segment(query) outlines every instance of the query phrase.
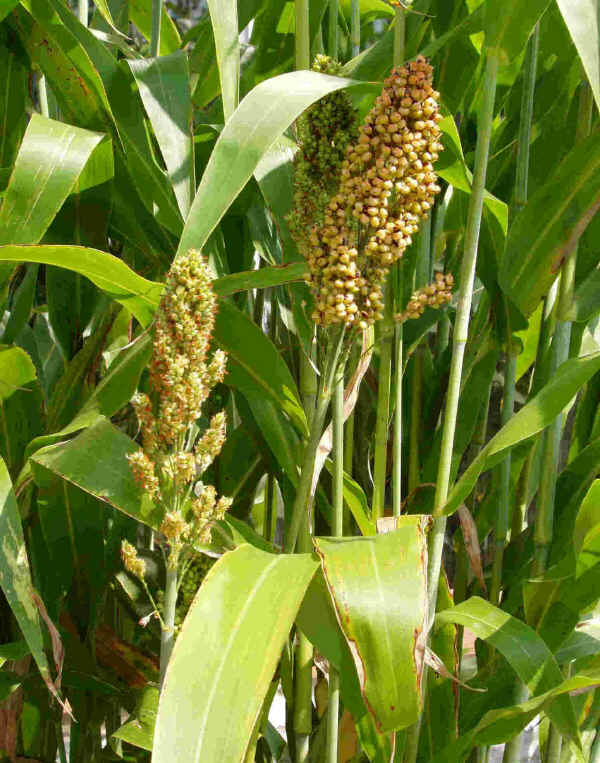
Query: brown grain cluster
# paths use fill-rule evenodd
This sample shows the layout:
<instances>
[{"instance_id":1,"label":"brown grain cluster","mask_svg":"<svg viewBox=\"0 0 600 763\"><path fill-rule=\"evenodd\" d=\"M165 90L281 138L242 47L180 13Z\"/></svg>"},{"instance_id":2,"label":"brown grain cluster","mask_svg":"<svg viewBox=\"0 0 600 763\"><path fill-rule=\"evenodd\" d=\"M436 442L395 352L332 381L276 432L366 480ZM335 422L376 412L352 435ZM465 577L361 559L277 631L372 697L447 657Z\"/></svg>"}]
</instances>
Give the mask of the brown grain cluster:
<instances>
[{"instance_id":1,"label":"brown grain cluster","mask_svg":"<svg viewBox=\"0 0 600 763\"><path fill-rule=\"evenodd\" d=\"M439 94L432 87L432 66L420 55L416 60L394 70L388 78L360 130L358 140L348 146L341 167L339 188L327 205L322 225L315 225L310 234L310 248L306 255L310 272L309 280L315 299L313 318L320 325L343 323L365 327L383 316L382 286L390 266L399 259L410 244L422 217L428 214L440 189L433 167L441 149L438 104Z\"/></svg>"},{"instance_id":2,"label":"brown grain cluster","mask_svg":"<svg viewBox=\"0 0 600 763\"><path fill-rule=\"evenodd\" d=\"M420 317L427 306L436 309L450 302L452 295L452 289L454 285L454 279L451 273L444 274L440 272L436 272L434 281L426 286L414 292L411 297L405 310L401 313L395 316L395 321L403 321Z\"/></svg>"}]
</instances>

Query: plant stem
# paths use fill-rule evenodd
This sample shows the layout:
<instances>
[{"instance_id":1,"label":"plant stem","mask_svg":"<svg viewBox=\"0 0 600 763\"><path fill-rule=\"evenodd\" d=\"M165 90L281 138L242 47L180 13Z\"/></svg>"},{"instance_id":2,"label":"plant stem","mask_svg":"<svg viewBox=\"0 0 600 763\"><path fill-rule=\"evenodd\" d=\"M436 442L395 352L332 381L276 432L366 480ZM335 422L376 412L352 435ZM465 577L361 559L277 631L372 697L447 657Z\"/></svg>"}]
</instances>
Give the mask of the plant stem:
<instances>
[{"instance_id":1,"label":"plant stem","mask_svg":"<svg viewBox=\"0 0 600 763\"><path fill-rule=\"evenodd\" d=\"M487 51L483 99L479 120L472 185L468 211L464 250L460 273L460 283L448 388L444 417L441 449L434 502L434 526L430 536L428 579L429 613L428 622L432 624L435 613L446 525L446 518L442 512L448 496L452 455L458 408L463 361L468 334L480 228L488 157L492 128L498 65L497 52ZM408 731L406 763L414 763L417 755L420 721ZM426 675L422 684L426 687Z\"/></svg>"},{"instance_id":2,"label":"plant stem","mask_svg":"<svg viewBox=\"0 0 600 763\"><path fill-rule=\"evenodd\" d=\"M284 549L286 553L293 553L295 548L302 519L307 513L311 486L316 454L333 389L345 331L341 328L332 333L324 369L320 377L315 412L310 427L309 437L304 450L304 456L291 518Z\"/></svg>"},{"instance_id":3,"label":"plant stem","mask_svg":"<svg viewBox=\"0 0 600 763\"><path fill-rule=\"evenodd\" d=\"M343 536L343 495L344 457L344 381L343 368L341 368L336 382L333 399L333 508L331 530L332 537ZM340 694L340 681L338 671L330 665L329 680L328 703L326 763L338 763L338 729Z\"/></svg>"},{"instance_id":4,"label":"plant stem","mask_svg":"<svg viewBox=\"0 0 600 763\"><path fill-rule=\"evenodd\" d=\"M160 46L161 26L162 10L163 0L152 0L152 22L150 48L150 57L155 57L159 56Z\"/></svg>"},{"instance_id":5,"label":"plant stem","mask_svg":"<svg viewBox=\"0 0 600 763\"><path fill-rule=\"evenodd\" d=\"M89 10L89 4L88 0L78 0L78 18L81 24L87 27L88 26Z\"/></svg>"},{"instance_id":6,"label":"plant stem","mask_svg":"<svg viewBox=\"0 0 600 763\"><path fill-rule=\"evenodd\" d=\"M374 479L372 509L372 513L374 520L384 516L389 417L392 359L393 325L393 306L391 276L390 272L386 284L385 309L385 317L381 322L380 357L378 380L378 393L375 438Z\"/></svg>"},{"instance_id":7,"label":"plant stem","mask_svg":"<svg viewBox=\"0 0 600 763\"><path fill-rule=\"evenodd\" d=\"M537 24L529 40L524 68L515 181L514 210L517 214L527 203L531 129L537 68L537 57L539 42L539 24ZM500 486L497 511L495 549L490 595L490 601L497 606L500 602L502 579L502 564L508 529L510 506L510 481L511 453L509 450L500 467ZM526 516L530 475L533 462L533 449L528 455L519 484L520 489L514 509L511 534L513 538L521 535ZM503 406L502 411L502 425L507 424L514 412L514 405L517 359L512 346L512 339L509 332L508 341L510 345L505 371ZM502 763L516 763L520 762L523 743L522 733L517 733L506 745ZM528 689L518 679L515 691L515 703L528 699Z\"/></svg>"},{"instance_id":8,"label":"plant stem","mask_svg":"<svg viewBox=\"0 0 600 763\"><path fill-rule=\"evenodd\" d=\"M175 619L178 583L177 556L171 553L167 561L165 588L163 624L161 635L160 662L160 683L161 689L164 683L165 674L172 651L175 639Z\"/></svg>"},{"instance_id":9,"label":"plant stem","mask_svg":"<svg viewBox=\"0 0 600 763\"><path fill-rule=\"evenodd\" d=\"M540 576L544 574L547 565L553 533L554 515L554 503L563 417L561 412L547 429L544 443L543 462L544 478L541 482L538 497L538 505L534 535L535 549L534 574ZM554 373L569 357L571 330L571 323L568 319L568 312L572 302L574 289L577 251L575 250L562 267L557 304L557 323L552 343L551 351L550 374ZM581 87L578 119L577 142L589 134L593 104L590 87L584 82Z\"/></svg>"},{"instance_id":10,"label":"plant stem","mask_svg":"<svg viewBox=\"0 0 600 763\"><path fill-rule=\"evenodd\" d=\"M460 273L460 283L450 373L444 419L441 449L434 503L435 524L431 540L431 562L429 578L429 601L430 623L435 612L446 520L442 513L448 494L463 362L468 333L484 194L487 165L492 128L498 64L498 58L495 52L488 51L483 92L484 96L479 120L472 186L468 212L464 251Z\"/></svg>"},{"instance_id":11,"label":"plant stem","mask_svg":"<svg viewBox=\"0 0 600 763\"><path fill-rule=\"evenodd\" d=\"M423 339L414 353L411 392L411 399L410 440L408 478L408 492L412 493L420 483L420 470L419 447L421 435L421 426L423 387L424 353L425 347ZM419 237L417 261L414 288L419 289L425 286L430 279L431 216L429 215L423 222Z\"/></svg>"},{"instance_id":12,"label":"plant stem","mask_svg":"<svg viewBox=\"0 0 600 763\"><path fill-rule=\"evenodd\" d=\"M295 66L297 70L310 69L310 54L309 9L309 0L295 0Z\"/></svg>"},{"instance_id":13,"label":"plant stem","mask_svg":"<svg viewBox=\"0 0 600 763\"><path fill-rule=\"evenodd\" d=\"M338 0L329 0L329 13L328 36L328 40L329 56L333 59L337 60L338 54L338 12L339 5Z\"/></svg>"},{"instance_id":14,"label":"plant stem","mask_svg":"<svg viewBox=\"0 0 600 763\"><path fill-rule=\"evenodd\" d=\"M503 557L508 533L510 509L510 481L511 459L510 452L504 458L500 466L500 481L495 530L495 546L490 593L490 602L499 606L502 581ZM504 382L504 392L502 406L501 425L505 426L512 417L514 409L517 355L510 347L508 353L505 369Z\"/></svg>"},{"instance_id":15,"label":"plant stem","mask_svg":"<svg viewBox=\"0 0 600 763\"><path fill-rule=\"evenodd\" d=\"M394 419L393 462L393 483L392 492L393 514L396 518L401 515L402 501L402 411L403 361L403 325L400 321L395 328L395 371L396 377Z\"/></svg>"},{"instance_id":16,"label":"plant stem","mask_svg":"<svg viewBox=\"0 0 600 763\"><path fill-rule=\"evenodd\" d=\"M405 54L405 14L404 9L400 7L396 7L395 11L394 30L394 45L393 62L394 66L399 66L404 62Z\"/></svg>"},{"instance_id":17,"label":"plant stem","mask_svg":"<svg viewBox=\"0 0 600 763\"><path fill-rule=\"evenodd\" d=\"M352 56L354 57L358 55L360 51L360 0L351 0L351 35L350 33L352 48Z\"/></svg>"},{"instance_id":18,"label":"plant stem","mask_svg":"<svg viewBox=\"0 0 600 763\"><path fill-rule=\"evenodd\" d=\"M401 515L402 501L402 466L403 406L402 399L403 377L403 326L401 322L395 325L394 339L395 395L394 403L393 442L392 502L393 515L397 517ZM403 8L396 8L395 15L393 58L394 67L400 65L404 61L405 41L405 17ZM394 269L396 277L394 284L394 296L397 304L402 293L399 266ZM395 304L396 308L400 309L401 305Z\"/></svg>"},{"instance_id":19,"label":"plant stem","mask_svg":"<svg viewBox=\"0 0 600 763\"><path fill-rule=\"evenodd\" d=\"M39 103L40 107L40 111L43 116L48 117L49 115L49 109L47 89L47 85L45 76L40 72L37 80Z\"/></svg>"}]
</instances>

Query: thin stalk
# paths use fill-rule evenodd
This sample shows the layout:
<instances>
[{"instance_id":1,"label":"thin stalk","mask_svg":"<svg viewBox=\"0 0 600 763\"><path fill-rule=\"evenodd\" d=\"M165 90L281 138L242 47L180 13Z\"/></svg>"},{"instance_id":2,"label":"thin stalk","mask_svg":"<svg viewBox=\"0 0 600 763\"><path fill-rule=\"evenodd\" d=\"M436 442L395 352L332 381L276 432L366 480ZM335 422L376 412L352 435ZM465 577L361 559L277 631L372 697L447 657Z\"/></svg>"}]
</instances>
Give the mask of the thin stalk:
<instances>
[{"instance_id":1,"label":"thin stalk","mask_svg":"<svg viewBox=\"0 0 600 763\"><path fill-rule=\"evenodd\" d=\"M162 11L163 0L152 0L152 22L150 48L150 57L156 57L159 55L160 47L161 25Z\"/></svg>"},{"instance_id":2,"label":"thin stalk","mask_svg":"<svg viewBox=\"0 0 600 763\"><path fill-rule=\"evenodd\" d=\"M547 563L553 534L555 489L558 472L560 440L562 432L563 418L561 412L547 429L544 444L543 462L544 478L541 482L538 497L538 505L534 535L535 549L534 574L543 576ZM571 323L568 319L568 312L572 303L575 281L576 259L576 250L563 266L560 276L560 280L557 309L557 323L552 343L550 370L551 375L568 359L571 334ZM580 94L578 126L576 139L579 141L589 134L593 104L590 87L584 81Z\"/></svg>"},{"instance_id":3,"label":"thin stalk","mask_svg":"<svg viewBox=\"0 0 600 763\"><path fill-rule=\"evenodd\" d=\"M451 463L458 408L463 363L468 331L471 308L488 157L492 128L498 65L497 53L487 50L487 55L481 112L479 117L472 186L469 202L464 251L460 272L460 283L447 397L444 416L441 448L434 502L434 526L430 535L429 548L428 587L429 594L428 621L432 623L435 612L446 524L446 518L442 512L448 496L451 470ZM416 760L420 727L420 722L409 729L405 762L412 763ZM422 686L427 686L425 677Z\"/></svg>"},{"instance_id":4,"label":"thin stalk","mask_svg":"<svg viewBox=\"0 0 600 763\"><path fill-rule=\"evenodd\" d=\"M360 0L351 0L351 33L350 33L352 48L352 56L354 57L358 55L360 51Z\"/></svg>"},{"instance_id":5,"label":"thin stalk","mask_svg":"<svg viewBox=\"0 0 600 763\"><path fill-rule=\"evenodd\" d=\"M393 514L396 518L401 515L402 501L402 409L403 363L403 325L400 321L395 328L395 348L394 357L396 380L395 394L393 454L393 477L392 496Z\"/></svg>"},{"instance_id":6,"label":"thin stalk","mask_svg":"<svg viewBox=\"0 0 600 763\"><path fill-rule=\"evenodd\" d=\"M393 62L394 66L399 66L404 62L405 54L405 31L406 23L404 9L401 7L396 7L395 11L394 30L394 45Z\"/></svg>"},{"instance_id":7,"label":"thin stalk","mask_svg":"<svg viewBox=\"0 0 600 763\"><path fill-rule=\"evenodd\" d=\"M304 450L303 461L294 503L292 511L292 515L284 549L286 553L293 553L295 548L302 520L307 514L309 499L316 454L333 389L336 376L336 370L341 352L344 335L343 328L336 336L332 336L323 372L320 377L315 412L310 427L309 437Z\"/></svg>"},{"instance_id":8,"label":"thin stalk","mask_svg":"<svg viewBox=\"0 0 600 763\"><path fill-rule=\"evenodd\" d=\"M164 607L163 624L161 634L160 661L160 683L161 689L164 683L165 674L175 641L175 619L178 583L177 557L170 555L167 562L165 588Z\"/></svg>"},{"instance_id":9,"label":"thin stalk","mask_svg":"<svg viewBox=\"0 0 600 763\"><path fill-rule=\"evenodd\" d=\"M391 272L386 283L385 316L381 324L382 331L380 337L380 361L378 379L378 393L375 438L375 444L372 512L375 519L383 517L385 505L385 497L390 397L392 365L393 317L393 306L391 276Z\"/></svg>"},{"instance_id":10,"label":"thin stalk","mask_svg":"<svg viewBox=\"0 0 600 763\"><path fill-rule=\"evenodd\" d=\"M297 70L310 69L310 49L309 16L309 0L295 0L295 66Z\"/></svg>"},{"instance_id":11,"label":"thin stalk","mask_svg":"<svg viewBox=\"0 0 600 763\"><path fill-rule=\"evenodd\" d=\"M561 412L547 429L544 443L543 462L543 478L540 485L534 536L535 547L534 574L542 577L547 567L553 535L556 484L559 468L560 446L563 427L563 417ZM577 249L562 267L557 308L557 324L552 344L551 373L555 372L569 357L571 333L571 322L568 318L568 313L572 303L574 294ZM593 104L591 89L585 79L580 90L578 122L576 139L578 143L590 133ZM551 723L548 744L547 763L559 763L562 749L562 737L555 725Z\"/></svg>"},{"instance_id":12,"label":"thin stalk","mask_svg":"<svg viewBox=\"0 0 600 763\"><path fill-rule=\"evenodd\" d=\"M402 507L402 469L403 405L402 401L403 379L403 326L401 322L396 325L393 339L394 345L395 391L393 433L393 461L392 484L392 503L393 515L396 517L400 516ZM403 64L405 48L405 17L403 8L396 8L395 16L393 58L394 67ZM401 285L398 266L395 267L396 277L394 284L394 295L397 301L401 292Z\"/></svg>"},{"instance_id":13,"label":"thin stalk","mask_svg":"<svg viewBox=\"0 0 600 763\"><path fill-rule=\"evenodd\" d=\"M277 516L277 486L275 476L268 474L265 490L265 503L264 536L266 540L272 543L274 541Z\"/></svg>"},{"instance_id":14,"label":"thin stalk","mask_svg":"<svg viewBox=\"0 0 600 763\"><path fill-rule=\"evenodd\" d=\"M500 602L500 597L502 582L503 558L508 533L510 509L510 480L511 458L510 453L504 458L500 466L500 480L495 529L495 546L490 593L490 601L497 606ZM506 361L504 380L504 391L502 407L501 423L504 427L513 416L514 408L517 354L510 347Z\"/></svg>"},{"instance_id":15,"label":"thin stalk","mask_svg":"<svg viewBox=\"0 0 600 763\"><path fill-rule=\"evenodd\" d=\"M295 734L296 754L296 762L304 763L308 760L310 736L312 729L312 680L313 646L304 634L298 632L297 636L298 640L295 652L295 661L294 673L295 677L293 726Z\"/></svg>"},{"instance_id":16,"label":"thin stalk","mask_svg":"<svg viewBox=\"0 0 600 763\"><path fill-rule=\"evenodd\" d=\"M88 0L78 0L78 16L80 23L87 27L88 26L89 10L89 4Z\"/></svg>"},{"instance_id":17,"label":"thin stalk","mask_svg":"<svg viewBox=\"0 0 600 763\"><path fill-rule=\"evenodd\" d=\"M344 387L343 369L340 369L334 392L332 417L333 421L333 498L331 532L334 537L343 536L343 500L344 452L344 413L343 409ZM338 671L330 666L329 678L327 732L326 763L338 763L338 731L340 695L340 680Z\"/></svg>"},{"instance_id":18,"label":"thin stalk","mask_svg":"<svg viewBox=\"0 0 600 763\"><path fill-rule=\"evenodd\" d=\"M529 40L524 68L515 181L514 210L517 214L527 203L531 129L537 68L537 58L539 43L539 23ZM503 556L508 529L510 505L510 480L511 454L509 450L500 467L500 485L495 532L495 551L493 564L490 600L493 604L500 604ZM516 377L516 355L513 350L511 338L509 335L509 354L505 370L504 393L502 415L502 425L506 424L513 415ZM520 488L513 514L512 537L517 537L521 534L527 510L527 500L530 476L533 460L528 458L521 477ZM516 763L520 762L523 743L522 733L517 733L506 745L502 763ZM528 699L528 689L518 680L515 689L515 703Z\"/></svg>"},{"instance_id":19,"label":"thin stalk","mask_svg":"<svg viewBox=\"0 0 600 763\"><path fill-rule=\"evenodd\" d=\"M590 763L600 763L600 729L598 729L592 748L590 755Z\"/></svg>"},{"instance_id":20,"label":"thin stalk","mask_svg":"<svg viewBox=\"0 0 600 763\"><path fill-rule=\"evenodd\" d=\"M47 87L46 79L44 75L40 72L38 76L37 82L39 103L40 107L40 111L43 116L48 117L49 115L49 109Z\"/></svg>"},{"instance_id":21,"label":"thin stalk","mask_svg":"<svg viewBox=\"0 0 600 763\"><path fill-rule=\"evenodd\" d=\"M338 54L338 20L339 4L338 0L329 0L329 13L328 38L329 56L333 59L337 60Z\"/></svg>"},{"instance_id":22,"label":"thin stalk","mask_svg":"<svg viewBox=\"0 0 600 763\"><path fill-rule=\"evenodd\" d=\"M424 355L425 347L423 339L414 354L411 393L410 445L409 452L408 489L410 494L420 485L420 472L419 445L421 437L421 425L423 389ZM431 216L429 215L423 222L419 237L417 261L415 279L415 288L419 289L425 286L430 279L431 239Z\"/></svg>"}]
</instances>

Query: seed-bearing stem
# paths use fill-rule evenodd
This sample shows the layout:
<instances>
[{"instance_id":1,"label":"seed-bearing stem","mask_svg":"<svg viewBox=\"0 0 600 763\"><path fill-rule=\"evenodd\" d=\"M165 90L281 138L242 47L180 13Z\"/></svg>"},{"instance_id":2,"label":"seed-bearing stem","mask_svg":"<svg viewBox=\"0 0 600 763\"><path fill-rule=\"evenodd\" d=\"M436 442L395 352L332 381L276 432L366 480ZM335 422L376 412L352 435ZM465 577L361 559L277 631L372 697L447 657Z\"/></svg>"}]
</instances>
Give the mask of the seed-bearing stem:
<instances>
[{"instance_id":1,"label":"seed-bearing stem","mask_svg":"<svg viewBox=\"0 0 600 763\"><path fill-rule=\"evenodd\" d=\"M374 520L384 516L387 461L387 456L392 360L393 338L393 315L392 274L390 273L386 282L385 305L385 316L380 325L382 329L380 337L380 359L378 379L378 393L375 438L374 470L372 512Z\"/></svg>"},{"instance_id":2,"label":"seed-bearing stem","mask_svg":"<svg viewBox=\"0 0 600 763\"><path fill-rule=\"evenodd\" d=\"M516 169L514 203L515 212L520 211L527 201L530 145L539 40L539 24L537 24L528 43L525 65ZM502 581L502 562L508 529L510 506L510 480L511 454L509 450L500 467L500 490L496 528L496 545L493 566L490 599L492 603L499 604ZM509 335L508 356L505 371L502 417L502 425L508 422L514 411L517 358ZM522 474L523 483L521 496L525 495L525 501L518 500L514 509L513 524L514 538L521 534L525 519L530 473L532 462L528 457ZM502 763L516 763L520 762L523 738L520 732L506 744ZM518 680L515 689L515 704L528 699L528 688Z\"/></svg>"},{"instance_id":3,"label":"seed-bearing stem","mask_svg":"<svg viewBox=\"0 0 600 763\"><path fill-rule=\"evenodd\" d=\"M339 5L338 0L329 0L329 14L328 37L328 41L329 55L332 59L336 60L338 56L338 19Z\"/></svg>"},{"instance_id":4,"label":"seed-bearing stem","mask_svg":"<svg viewBox=\"0 0 600 763\"><path fill-rule=\"evenodd\" d=\"M167 561L166 570L164 608L163 621L161 635L160 660L160 686L163 687L167 667L172 651L175 639L175 620L178 584L178 560L177 555L173 556L172 551Z\"/></svg>"},{"instance_id":5,"label":"seed-bearing stem","mask_svg":"<svg viewBox=\"0 0 600 763\"><path fill-rule=\"evenodd\" d=\"M434 523L429 542L428 597L429 623L434 619L447 518L442 514L449 490L452 455L458 408L463 363L468 331L472 300L488 158L492 128L498 66L498 54L488 49L487 53L482 105L478 123L478 131L472 185L469 203L463 259L461 264L459 290L449 381L443 426L442 440L434 503ZM420 721L408 730L406 763L414 763L417 758ZM427 686L425 675L423 685Z\"/></svg>"},{"instance_id":6,"label":"seed-bearing stem","mask_svg":"<svg viewBox=\"0 0 600 763\"><path fill-rule=\"evenodd\" d=\"M150 48L150 56L155 57L159 56L160 47L161 25L162 10L163 0L152 0L152 22Z\"/></svg>"},{"instance_id":7,"label":"seed-bearing stem","mask_svg":"<svg viewBox=\"0 0 600 763\"><path fill-rule=\"evenodd\" d=\"M352 56L354 57L358 55L360 51L360 0L351 0L351 30L350 34L352 47Z\"/></svg>"},{"instance_id":8,"label":"seed-bearing stem","mask_svg":"<svg viewBox=\"0 0 600 763\"><path fill-rule=\"evenodd\" d=\"M343 497L344 455L344 381L343 368L340 368L334 390L332 411L333 427L333 508L331 530L332 537L343 536ZM340 694L340 680L338 671L330 665L329 676L327 732L326 763L338 763L338 733Z\"/></svg>"}]
</instances>

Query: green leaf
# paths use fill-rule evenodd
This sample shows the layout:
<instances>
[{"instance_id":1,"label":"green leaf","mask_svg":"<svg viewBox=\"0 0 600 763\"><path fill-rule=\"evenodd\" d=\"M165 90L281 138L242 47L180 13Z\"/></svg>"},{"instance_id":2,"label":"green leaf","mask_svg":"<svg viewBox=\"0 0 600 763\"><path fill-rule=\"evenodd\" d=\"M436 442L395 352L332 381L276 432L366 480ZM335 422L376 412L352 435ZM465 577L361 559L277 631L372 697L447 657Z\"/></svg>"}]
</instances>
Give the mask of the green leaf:
<instances>
[{"instance_id":1,"label":"green leaf","mask_svg":"<svg viewBox=\"0 0 600 763\"><path fill-rule=\"evenodd\" d=\"M227 121L236 109L239 96L240 62L237 0L208 0L208 6L210 14L215 45L225 120Z\"/></svg>"},{"instance_id":2,"label":"green leaf","mask_svg":"<svg viewBox=\"0 0 600 763\"><path fill-rule=\"evenodd\" d=\"M25 640L20 640L20 641L5 643L0 645L0 668L7 660L11 660L15 661L23 658L30 654L30 648Z\"/></svg>"},{"instance_id":3,"label":"green leaf","mask_svg":"<svg viewBox=\"0 0 600 763\"><path fill-rule=\"evenodd\" d=\"M488 0L485 4L485 19L484 26L486 47L498 55L501 63L508 64L521 53L535 25L549 4L549 0Z\"/></svg>"},{"instance_id":4,"label":"green leaf","mask_svg":"<svg viewBox=\"0 0 600 763\"><path fill-rule=\"evenodd\" d=\"M477 726L458 739L456 743L439 754L431 763L453 763L464 759L468 752L476 745L493 745L502 743L510 739L521 730L553 700L566 695L572 691L579 691L592 688L600 682L600 671L595 668L588 670L582 670L553 689L527 701L513 706L493 710L486 713Z\"/></svg>"},{"instance_id":5,"label":"green leaf","mask_svg":"<svg viewBox=\"0 0 600 763\"><path fill-rule=\"evenodd\" d=\"M15 673L4 671L0 671L0 703L2 703L21 685L23 678Z\"/></svg>"},{"instance_id":6,"label":"green leaf","mask_svg":"<svg viewBox=\"0 0 600 763\"><path fill-rule=\"evenodd\" d=\"M192 248L202 249L211 234L233 201L251 177L264 153L302 112L315 101L331 92L353 86L370 87L362 83L308 71L299 71L280 75L262 82L246 95L221 132L203 175L180 241L178 252L186 251Z\"/></svg>"},{"instance_id":7,"label":"green leaf","mask_svg":"<svg viewBox=\"0 0 600 763\"><path fill-rule=\"evenodd\" d=\"M28 98L28 86L29 68L27 59L19 45L15 44L14 35L9 30L6 24L0 27L0 80L4 83L0 97L0 112L3 116L0 122L0 167L7 168L12 166L27 125L26 105ZM3 13L0 9L0 20Z\"/></svg>"},{"instance_id":8,"label":"green leaf","mask_svg":"<svg viewBox=\"0 0 600 763\"><path fill-rule=\"evenodd\" d=\"M36 438L29 443L26 452L26 459L41 448L63 440L66 436L93 425L103 418L109 418L129 402L137 387L141 375L151 356L152 346L149 334L144 334L129 347L123 350L111 366L108 372L96 387L72 421L58 432Z\"/></svg>"},{"instance_id":9,"label":"green leaf","mask_svg":"<svg viewBox=\"0 0 600 763\"><path fill-rule=\"evenodd\" d=\"M0 242L4 244L36 244L42 237L67 197L72 191L92 153L103 139L103 135L59 122L34 114L29 123L0 210Z\"/></svg>"},{"instance_id":10,"label":"green leaf","mask_svg":"<svg viewBox=\"0 0 600 763\"><path fill-rule=\"evenodd\" d=\"M103 419L96 424L86 429L70 441L38 450L31 458L34 476L39 485L44 485L44 470L48 471L119 510L157 529L162 513L142 498L142 494L127 460L127 455L137 451L139 446L107 420Z\"/></svg>"},{"instance_id":11,"label":"green leaf","mask_svg":"<svg viewBox=\"0 0 600 763\"><path fill-rule=\"evenodd\" d=\"M566 640L561 647L555 654L557 661L561 664L565 664L584 657L593 656L600 654L600 624L583 621L577 628Z\"/></svg>"},{"instance_id":12,"label":"green leaf","mask_svg":"<svg viewBox=\"0 0 600 763\"><path fill-rule=\"evenodd\" d=\"M365 704L374 718L378 731L382 733L407 727L416 721L422 706L421 688L422 656L426 610L426 518L414 515L399 518L396 531L373 537L337 539L315 538L315 548L321 557L324 576L335 604L338 619L353 657Z\"/></svg>"},{"instance_id":13,"label":"green leaf","mask_svg":"<svg viewBox=\"0 0 600 763\"><path fill-rule=\"evenodd\" d=\"M0 261L13 262L34 262L61 267L83 275L108 294L111 298L120 303L130 310L144 327L150 324L159 301L163 285L146 279L131 270L123 261L112 255L95 249L77 246L43 245L39 246L0 246Z\"/></svg>"},{"instance_id":14,"label":"green leaf","mask_svg":"<svg viewBox=\"0 0 600 763\"><path fill-rule=\"evenodd\" d=\"M0 0L0 21L4 20L17 4L18 4L19 0Z\"/></svg>"},{"instance_id":15,"label":"green leaf","mask_svg":"<svg viewBox=\"0 0 600 763\"><path fill-rule=\"evenodd\" d=\"M153 752L154 763L170 763L174 760L242 761L283 647L305 592L318 566L314 556L306 554L273 556L244 544L217 562L206 577L189 611L173 650L159 704Z\"/></svg>"},{"instance_id":16,"label":"green leaf","mask_svg":"<svg viewBox=\"0 0 600 763\"><path fill-rule=\"evenodd\" d=\"M586 323L594 317L600 312L600 269L596 268L576 287L571 306L567 314L567 319L573 321Z\"/></svg>"},{"instance_id":17,"label":"green leaf","mask_svg":"<svg viewBox=\"0 0 600 763\"><path fill-rule=\"evenodd\" d=\"M596 132L573 148L552 174L547 183L532 196L523 210L515 218L509 232L504 259L499 278L500 285L519 309L526 315L531 314L556 278L562 264L572 253L580 237L600 206L600 133Z\"/></svg>"},{"instance_id":18,"label":"green leaf","mask_svg":"<svg viewBox=\"0 0 600 763\"><path fill-rule=\"evenodd\" d=\"M37 608L35 603L28 559L18 506L7 469L4 460L0 459L0 537L2 541L0 548L0 586L15 617L42 677L49 687L55 691L52 681L49 667L43 647L43 640Z\"/></svg>"},{"instance_id":19,"label":"green leaf","mask_svg":"<svg viewBox=\"0 0 600 763\"><path fill-rule=\"evenodd\" d=\"M533 695L541 694L560 685L563 680L563 676L557 661L544 641L532 628L516 618L478 597L472 597L466 601L437 615L435 624L453 623L467 627L480 638L484 639L503 655ZM569 697L561 697L547 709L549 716L562 733L577 742L578 734L576 717Z\"/></svg>"},{"instance_id":20,"label":"green leaf","mask_svg":"<svg viewBox=\"0 0 600 763\"><path fill-rule=\"evenodd\" d=\"M600 108L600 43L598 25L598 9L596 0L556 0L577 50L590 84L598 108Z\"/></svg>"},{"instance_id":21,"label":"green leaf","mask_svg":"<svg viewBox=\"0 0 600 763\"><path fill-rule=\"evenodd\" d=\"M133 715L133 719L128 721L112 734L112 738L119 739L144 750L152 751L153 738L155 728L159 694L158 689L154 687L146 687L142 692Z\"/></svg>"},{"instance_id":22,"label":"green leaf","mask_svg":"<svg viewBox=\"0 0 600 763\"><path fill-rule=\"evenodd\" d=\"M36 380L36 372L32 361L28 354L19 347L4 348L0 347L0 403L8 398L19 389L24 387L30 382Z\"/></svg>"},{"instance_id":23,"label":"green leaf","mask_svg":"<svg viewBox=\"0 0 600 763\"><path fill-rule=\"evenodd\" d=\"M260 289L304 280L309 275L305 261L286 265L277 265L260 268L256 270L238 272L223 276L213 281L212 286L214 292L221 297L253 289Z\"/></svg>"},{"instance_id":24,"label":"green leaf","mask_svg":"<svg viewBox=\"0 0 600 763\"><path fill-rule=\"evenodd\" d=\"M249 395L259 394L265 396L278 406L287 414L301 433L307 430L305 414L301 405L294 380L283 358L273 343L250 318L226 301L220 301L213 337L216 344L228 353L228 363L227 384Z\"/></svg>"},{"instance_id":25,"label":"green leaf","mask_svg":"<svg viewBox=\"0 0 600 763\"><path fill-rule=\"evenodd\" d=\"M569 403L579 390L600 368L600 352L583 357L569 360L562 365L542 390L512 417L510 421L492 438L469 466L452 489L443 510L444 515L453 513L474 487L480 474L500 461L504 453L516 445L541 431L553 421L556 417Z\"/></svg>"},{"instance_id":26,"label":"green leaf","mask_svg":"<svg viewBox=\"0 0 600 763\"><path fill-rule=\"evenodd\" d=\"M64 120L89 129L105 129L110 125L111 110L104 85L98 71L91 62L89 52L73 32L73 26L79 25L94 40L92 33L79 23L71 10L63 6L64 12L70 16L74 25L68 29L61 14L60 3L55 5L45 0L22 0L21 7L16 8L17 24L22 42L32 61L37 63L46 77Z\"/></svg>"},{"instance_id":27,"label":"green leaf","mask_svg":"<svg viewBox=\"0 0 600 763\"><path fill-rule=\"evenodd\" d=\"M137 83L144 106L148 115L163 157L183 220L187 217L195 191L193 139L191 132L192 109L187 54L182 51L177 51L170 55L152 59L140 59L128 62Z\"/></svg>"}]
</instances>

